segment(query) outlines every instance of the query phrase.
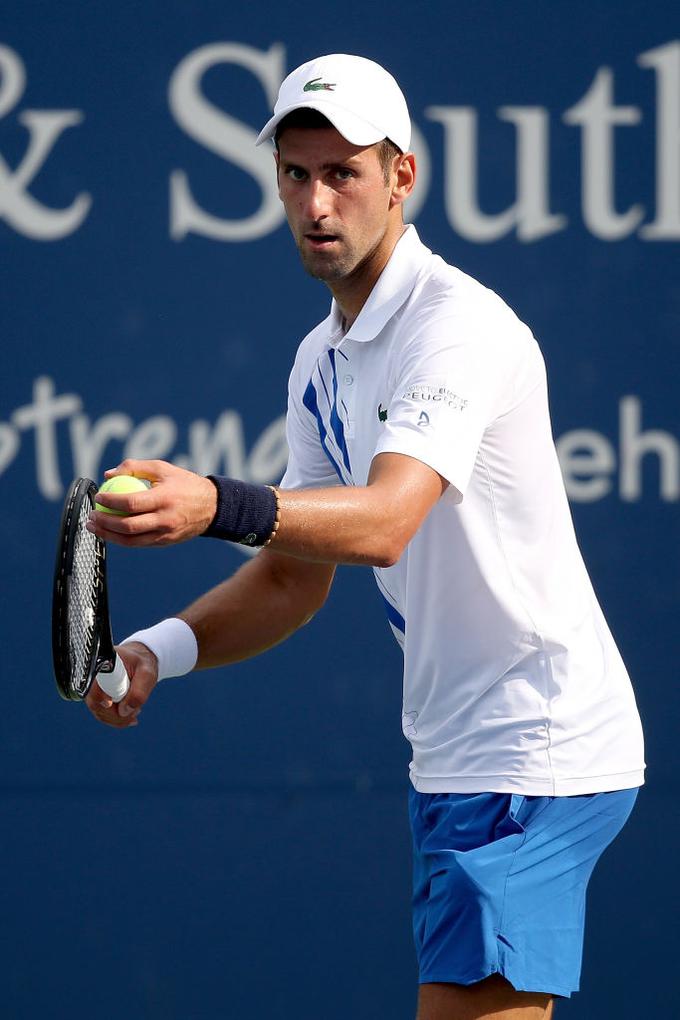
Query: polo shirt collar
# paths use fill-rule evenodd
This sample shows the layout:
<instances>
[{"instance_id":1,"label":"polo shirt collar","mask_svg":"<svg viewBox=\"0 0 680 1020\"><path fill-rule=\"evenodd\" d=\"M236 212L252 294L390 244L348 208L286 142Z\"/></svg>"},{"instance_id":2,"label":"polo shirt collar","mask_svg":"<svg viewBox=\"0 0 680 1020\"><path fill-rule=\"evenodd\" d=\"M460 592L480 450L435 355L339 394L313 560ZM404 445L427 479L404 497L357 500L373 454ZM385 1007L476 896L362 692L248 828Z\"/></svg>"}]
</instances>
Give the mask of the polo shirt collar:
<instances>
[{"instance_id":1,"label":"polo shirt collar","mask_svg":"<svg viewBox=\"0 0 680 1020\"><path fill-rule=\"evenodd\" d=\"M411 294L419 271L431 253L421 242L414 226L409 224L398 241L389 260L355 321L343 338L365 343L375 338ZM334 332L341 329L342 317L334 298L331 304L330 320Z\"/></svg>"}]
</instances>

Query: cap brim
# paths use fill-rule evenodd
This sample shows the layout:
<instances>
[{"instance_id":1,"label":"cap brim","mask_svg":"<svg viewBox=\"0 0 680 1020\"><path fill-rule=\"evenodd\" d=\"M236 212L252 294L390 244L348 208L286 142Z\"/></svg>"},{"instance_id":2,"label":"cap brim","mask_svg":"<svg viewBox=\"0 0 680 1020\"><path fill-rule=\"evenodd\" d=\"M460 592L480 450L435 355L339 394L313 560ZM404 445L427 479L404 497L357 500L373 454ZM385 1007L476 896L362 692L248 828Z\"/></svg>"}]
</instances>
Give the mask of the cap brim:
<instances>
[{"instance_id":1,"label":"cap brim","mask_svg":"<svg viewBox=\"0 0 680 1020\"><path fill-rule=\"evenodd\" d=\"M371 145L385 138L385 133L370 123L327 100L323 101L311 99L290 106L279 111L267 122L258 136L255 144L260 145L266 140L274 137L278 124L289 114L298 109L311 109L323 114L342 136L352 144L359 146L366 146Z\"/></svg>"}]
</instances>

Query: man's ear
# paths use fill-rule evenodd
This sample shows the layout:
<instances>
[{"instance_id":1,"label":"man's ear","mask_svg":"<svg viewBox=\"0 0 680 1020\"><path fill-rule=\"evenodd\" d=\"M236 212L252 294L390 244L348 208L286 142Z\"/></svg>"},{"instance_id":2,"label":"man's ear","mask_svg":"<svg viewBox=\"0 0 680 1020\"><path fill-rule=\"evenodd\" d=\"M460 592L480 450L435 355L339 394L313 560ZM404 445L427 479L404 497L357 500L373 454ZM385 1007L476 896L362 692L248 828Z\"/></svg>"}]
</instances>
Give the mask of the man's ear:
<instances>
[{"instance_id":1,"label":"man's ear","mask_svg":"<svg viewBox=\"0 0 680 1020\"><path fill-rule=\"evenodd\" d=\"M273 154L274 160L276 165L276 169L277 187L279 186L279 179L280 157L278 149L274 149ZM280 195L280 186L279 188L279 197Z\"/></svg>"},{"instance_id":2,"label":"man's ear","mask_svg":"<svg viewBox=\"0 0 680 1020\"><path fill-rule=\"evenodd\" d=\"M415 155L411 153L406 153L395 157L394 181L390 197L390 208L402 204L411 194L415 185L416 177L416 168Z\"/></svg>"}]
</instances>

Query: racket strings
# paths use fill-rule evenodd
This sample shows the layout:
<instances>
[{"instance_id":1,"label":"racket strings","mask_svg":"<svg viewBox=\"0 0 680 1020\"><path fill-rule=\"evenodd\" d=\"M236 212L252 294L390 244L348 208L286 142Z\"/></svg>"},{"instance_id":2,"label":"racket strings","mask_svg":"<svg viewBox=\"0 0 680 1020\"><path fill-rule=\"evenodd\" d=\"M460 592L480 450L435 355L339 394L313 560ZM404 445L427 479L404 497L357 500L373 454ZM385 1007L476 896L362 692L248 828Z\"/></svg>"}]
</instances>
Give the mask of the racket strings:
<instances>
[{"instance_id":1,"label":"racket strings","mask_svg":"<svg viewBox=\"0 0 680 1020\"><path fill-rule=\"evenodd\" d=\"M88 686L90 670L96 650L97 636L97 607L100 593L101 561L100 541L84 527L91 508L88 500L83 500L79 510L74 547L68 613L69 640L72 669L72 684L79 694L84 695Z\"/></svg>"}]
</instances>

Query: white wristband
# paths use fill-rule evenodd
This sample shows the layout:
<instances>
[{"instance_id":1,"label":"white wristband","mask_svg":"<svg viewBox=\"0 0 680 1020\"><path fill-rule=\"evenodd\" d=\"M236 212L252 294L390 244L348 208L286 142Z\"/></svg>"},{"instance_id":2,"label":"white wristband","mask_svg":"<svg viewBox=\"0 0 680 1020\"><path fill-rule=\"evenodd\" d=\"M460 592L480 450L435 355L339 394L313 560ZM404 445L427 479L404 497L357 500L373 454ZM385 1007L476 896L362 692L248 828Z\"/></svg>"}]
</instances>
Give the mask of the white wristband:
<instances>
[{"instance_id":1,"label":"white wristband","mask_svg":"<svg viewBox=\"0 0 680 1020\"><path fill-rule=\"evenodd\" d=\"M178 618L168 618L150 628L136 632L125 639L122 644L137 642L144 644L158 659L158 680L185 675L193 669L198 657L198 645L193 631L186 622Z\"/></svg>"}]
</instances>

